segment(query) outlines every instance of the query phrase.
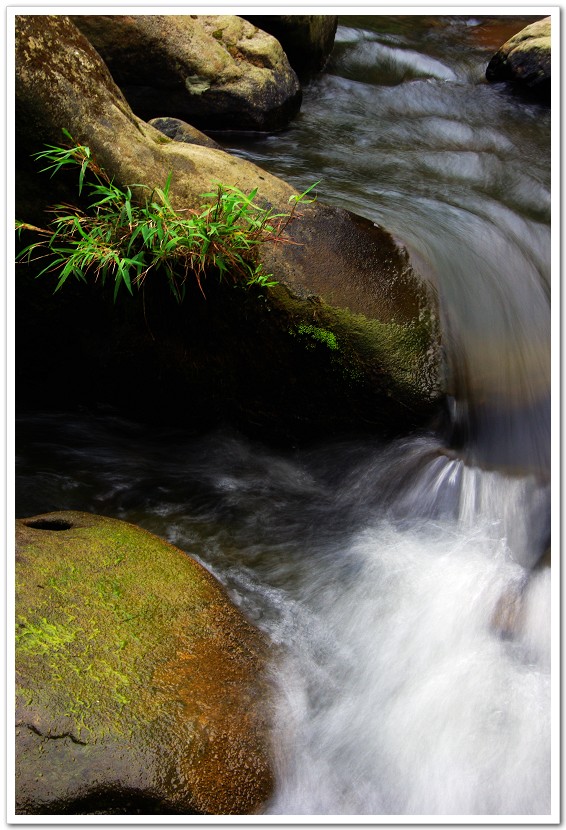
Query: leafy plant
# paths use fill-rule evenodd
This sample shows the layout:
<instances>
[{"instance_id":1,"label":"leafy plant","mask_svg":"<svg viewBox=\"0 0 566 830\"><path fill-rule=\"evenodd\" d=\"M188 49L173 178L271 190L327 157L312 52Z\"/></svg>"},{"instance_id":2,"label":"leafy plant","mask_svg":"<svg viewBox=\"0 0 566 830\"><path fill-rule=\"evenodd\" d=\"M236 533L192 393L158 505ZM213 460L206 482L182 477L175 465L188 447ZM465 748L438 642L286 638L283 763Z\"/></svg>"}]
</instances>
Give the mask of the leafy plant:
<instances>
[{"instance_id":1,"label":"leafy plant","mask_svg":"<svg viewBox=\"0 0 566 830\"><path fill-rule=\"evenodd\" d=\"M114 279L114 300L122 284L132 295L134 287L141 287L151 270L163 270L177 302L184 298L187 278L193 275L203 295L202 278L207 273L214 270L221 278L244 279L248 285L272 286L277 284L257 260L258 248L266 242L290 242L284 235L299 203L315 201L306 198L318 182L299 195L293 195L289 200L292 206L288 213L278 213L255 203L257 188L246 194L236 187L217 183L215 191L203 195L209 202L197 209L175 210L170 201L171 172L163 188L152 188L139 184L119 188L94 158L89 147L75 142L65 129L64 134L73 143L65 147L50 145L34 156L49 163L42 170L55 174L67 167L77 167L79 196L85 189L91 200L86 210L70 205L56 205L51 210L53 217L48 228L42 228L20 221L15 222L18 232L32 231L44 238L25 247L17 256L17 260L29 262L44 258L49 261L37 276L53 272L58 274L57 292L71 276L85 282L90 274L104 284L108 278Z\"/></svg>"}]
</instances>

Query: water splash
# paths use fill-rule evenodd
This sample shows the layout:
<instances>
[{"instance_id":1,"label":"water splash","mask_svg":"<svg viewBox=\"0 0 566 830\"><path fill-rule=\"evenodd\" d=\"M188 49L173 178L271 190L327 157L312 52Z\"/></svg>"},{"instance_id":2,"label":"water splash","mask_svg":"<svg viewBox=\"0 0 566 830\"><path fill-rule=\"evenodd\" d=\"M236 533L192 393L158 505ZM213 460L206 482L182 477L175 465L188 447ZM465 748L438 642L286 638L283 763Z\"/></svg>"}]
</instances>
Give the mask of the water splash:
<instances>
[{"instance_id":1,"label":"water splash","mask_svg":"<svg viewBox=\"0 0 566 830\"><path fill-rule=\"evenodd\" d=\"M310 582L301 606L312 610L298 615L285 667L276 671L281 694L276 731L279 789L269 811L276 814L396 815L401 814L548 814L550 772L549 573L541 574L526 590L521 622L513 640L506 639L498 628L497 611L502 599L515 593L525 577L523 569L507 557L503 543L493 541L488 528L466 533L457 528L436 527L436 533L412 534L381 524L361 533L348 552L358 560L357 577L349 583L330 571Z\"/></svg>"}]
</instances>

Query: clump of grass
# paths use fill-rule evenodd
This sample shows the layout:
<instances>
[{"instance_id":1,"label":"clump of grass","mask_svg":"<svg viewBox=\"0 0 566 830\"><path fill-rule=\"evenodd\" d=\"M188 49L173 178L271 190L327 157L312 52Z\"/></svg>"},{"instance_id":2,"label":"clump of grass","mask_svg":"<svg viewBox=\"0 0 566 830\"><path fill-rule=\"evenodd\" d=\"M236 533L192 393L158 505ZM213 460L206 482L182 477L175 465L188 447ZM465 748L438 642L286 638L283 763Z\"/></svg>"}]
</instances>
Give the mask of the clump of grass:
<instances>
[{"instance_id":1,"label":"clump of grass","mask_svg":"<svg viewBox=\"0 0 566 830\"><path fill-rule=\"evenodd\" d=\"M77 167L79 196L85 189L91 200L86 210L70 205L56 205L51 210L53 218L45 229L20 221L15 222L18 232L33 231L43 238L23 248L16 260L29 262L46 257L48 262L38 275L54 273L59 277L54 291L59 290L71 276L85 282L91 276L105 284L108 279L114 279L114 300L123 284L130 294L143 285L149 273L158 270L164 272L174 297L180 302L185 297L187 279L194 278L203 294L202 278L213 271L222 279L243 280L249 285L272 286L277 284L258 261L258 247L267 242L291 242L284 234L299 203L315 201L306 198L318 182L299 195L291 196L291 211L281 213L256 205L257 187L247 194L236 187L217 183L215 191L202 195L208 201L198 209L175 210L170 202L171 174L167 177L164 187L152 189L144 185L118 187L94 158L89 147L75 142L67 131L63 130L71 145L63 147L51 145L34 156L49 163L41 171L50 171L52 175L67 167Z\"/></svg>"}]
</instances>

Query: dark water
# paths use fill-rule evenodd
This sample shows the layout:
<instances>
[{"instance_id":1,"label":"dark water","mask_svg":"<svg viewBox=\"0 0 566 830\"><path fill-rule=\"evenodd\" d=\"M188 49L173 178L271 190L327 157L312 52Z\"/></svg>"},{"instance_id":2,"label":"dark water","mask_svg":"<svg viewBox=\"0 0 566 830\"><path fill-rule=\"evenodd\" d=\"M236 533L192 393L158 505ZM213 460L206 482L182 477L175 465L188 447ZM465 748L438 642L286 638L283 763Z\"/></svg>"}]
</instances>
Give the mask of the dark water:
<instances>
[{"instance_id":1,"label":"dark water","mask_svg":"<svg viewBox=\"0 0 566 830\"><path fill-rule=\"evenodd\" d=\"M433 434L412 435L391 444L353 439L299 451L276 452L226 429L201 437L130 423L111 410L21 414L17 429L17 515L67 508L97 512L137 522L200 558L228 587L234 600L284 651L274 670L281 695L275 716L277 791L268 812L279 815L542 815L550 812L551 569L531 569L550 543L550 111L483 82L484 67L499 44L530 19L403 16L343 18L329 70L306 89L302 112L290 128L275 136L229 137L232 149L304 189L319 179L318 196L380 222L408 246L421 269L438 285L455 435L451 441ZM520 596L521 611L515 627L506 625L502 606Z\"/></svg>"}]
</instances>

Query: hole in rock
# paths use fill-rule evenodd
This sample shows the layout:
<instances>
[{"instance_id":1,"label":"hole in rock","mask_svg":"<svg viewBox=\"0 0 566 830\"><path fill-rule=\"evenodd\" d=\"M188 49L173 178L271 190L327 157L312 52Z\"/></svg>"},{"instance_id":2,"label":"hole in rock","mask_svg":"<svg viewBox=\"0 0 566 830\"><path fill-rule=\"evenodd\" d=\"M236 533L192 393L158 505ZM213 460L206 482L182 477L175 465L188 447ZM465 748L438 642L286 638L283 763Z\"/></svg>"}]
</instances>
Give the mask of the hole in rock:
<instances>
[{"instance_id":1,"label":"hole in rock","mask_svg":"<svg viewBox=\"0 0 566 830\"><path fill-rule=\"evenodd\" d=\"M42 530L59 531L67 530L72 527L72 523L68 521L60 519L39 519L37 520L28 521L24 523L29 527Z\"/></svg>"}]
</instances>

